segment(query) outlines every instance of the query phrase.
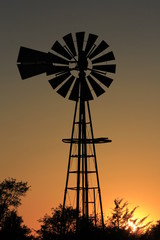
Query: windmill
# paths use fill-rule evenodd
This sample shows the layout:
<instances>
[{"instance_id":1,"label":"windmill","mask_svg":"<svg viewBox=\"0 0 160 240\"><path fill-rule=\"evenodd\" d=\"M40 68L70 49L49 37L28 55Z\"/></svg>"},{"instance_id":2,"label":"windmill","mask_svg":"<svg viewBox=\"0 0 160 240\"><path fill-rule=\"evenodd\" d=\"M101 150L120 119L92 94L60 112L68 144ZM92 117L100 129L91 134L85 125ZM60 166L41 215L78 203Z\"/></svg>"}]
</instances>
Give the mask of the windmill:
<instances>
[{"instance_id":1,"label":"windmill","mask_svg":"<svg viewBox=\"0 0 160 240\"><path fill-rule=\"evenodd\" d=\"M100 96L105 92L105 88L109 88L109 87L113 80L108 75L115 73L116 69L116 64L107 64L115 59L113 52L108 50L109 45L104 41L98 41L98 36L91 33L87 35L83 32L78 32L74 34L70 33L64 36L62 42L57 41L53 44L51 52L46 53L21 46L17 61L17 65L22 79L26 79L35 76L39 74L46 73L47 76L51 76L49 80L50 85L63 97L73 101L75 101L75 107L71 137L67 139L63 139L63 143L69 143L70 147L66 181L63 204L63 211L66 205L70 203L73 207L74 203L77 212L76 225L78 230L80 216L87 221L92 217L96 226L97 222L98 213L101 222L102 228L104 224L102 203L96 155L95 144L106 143L111 142L111 140L105 137L97 138L94 137L89 101Z\"/></svg>"}]
</instances>

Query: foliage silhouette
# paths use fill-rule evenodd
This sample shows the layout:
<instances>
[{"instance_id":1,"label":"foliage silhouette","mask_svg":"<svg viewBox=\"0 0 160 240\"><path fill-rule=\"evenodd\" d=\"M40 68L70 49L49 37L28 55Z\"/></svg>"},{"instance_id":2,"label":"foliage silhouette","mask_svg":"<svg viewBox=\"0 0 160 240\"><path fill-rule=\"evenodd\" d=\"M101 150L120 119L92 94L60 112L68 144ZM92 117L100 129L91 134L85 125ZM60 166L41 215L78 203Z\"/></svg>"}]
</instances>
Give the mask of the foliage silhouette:
<instances>
[{"instance_id":1,"label":"foliage silhouette","mask_svg":"<svg viewBox=\"0 0 160 240\"><path fill-rule=\"evenodd\" d=\"M160 220L158 220L157 223L151 226L146 233L145 238L143 239L148 240L160 240Z\"/></svg>"},{"instance_id":2,"label":"foliage silhouette","mask_svg":"<svg viewBox=\"0 0 160 240\"><path fill-rule=\"evenodd\" d=\"M34 238L31 235L31 230L24 225L23 222L22 217L17 215L17 212L13 210L11 211L10 211L3 222L2 226L1 224L0 239L3 240L15 240L19 239L22 240L30 240Z\"/></svg>"},{"instance_id":3,"label":"foliage silhouette","mask_svg":"<svg viewBox=\"0 0 160 240\"><path fill-rule=\"evenodd\" d=\"M141 219L138 219L134 217L134 214L137 208L138 207L135 207L131 210L129 210L128 204L127 200L125 203L123 200L123 199L116 198L114 201L115 206L112 212L112 216L108 218L107 223L106 221L106 226L113 230L113 228L115 232L122 232L124 231L129 234L135 232L137 234L139 234L145 232L145 231L150 224L152 222L149 222L145 224L144 222L147 218L147 216ZM133 225L134 227L134 232L133 230Z\"/></svg>"},{"instance_id":4,"label":"foliage silhouette","mask_svg":"<svg viewBox=\"0 0 160 240\"><path fill-rule=\"evenodd\" d=\"M64 209L63 222L62 221L62 213L63 209L62 205L59 205L59 207L54 209L52 209L52 214L51 216L47 215L43 216L45 217L39 220L41 224L40 230L37 231L38 234L41 240L51 240L56 239L54 240L65 239L69 240L72 239L84 239L88 238L93 240L96 239L104 239L102 238L101 237L102 233L102 229L98 227L95 227L93 223L94 222L92 218L88 222L82 217L79 218L79 228L77 234L76 231L76 221L77 211L71 207L67 207Z\"/></svg>"},{"instance_id":5,"label":"foliage silhouette","mask_svg":"<svg viewBox=\"0 0 160 240\"><path fill-rule=\"evenodd\" d=\"M33 239L31 236L31 232L29 228L28 228L23 224L23 220L22 217L18 216L17 213L17 209L20 204L21 206L21 197L24 196L29 189L30 188L27 183L28 182L24 182L20 181L21 182L15 181L17 180L12 178L10 179L5 179L4 181L0 182L0 240L15 240L19 239L23 240L28 239Z\"/></svg>"},{"instance_id":6,"label":"foliage silhouette","mask_svg":"<svg viewBox=\"0 0 160 240\"><path fill-rule=\"evenodd\" d=\"M64 211L63 222L62 221L62 212L63 208L61 204L60 204L58 208L52 209L52 215L50 216L46 214L43 218L38 221L41 223L41 228L37 232L41 240L42 239L46 240L55 239L60 239L62 231L65 236L67 235L68 237L74 233L75 233L76 215L77 214L76 210L71 207L66 207Z\"/></svg>"},{"instance_id":7,"label":"foliage silhouette","mask_svg":"<svg viewBox=\"0 0 160 240\"><path fill-rule=\"evenodd\" d=\"M76 217L75 210L70 207L67 207L67 212L66 216L65 221L67 227L64 235L61 235L61 223L62 205L55 209L52 209L52 216L47 215L39 221L43 224L41 224L41 229L37 232L39 236L37 239L40 240L86 240L84 239L91 240L89 239L96 240L160 240L160 221L158 221L156 225L150 226L146 232L144 231L140 231L141 227L138 228L138 223L143 223L145 218L137 220L137 227L138 231L133 232L131 228L125 228L123 224L124 222L124 218L121 222L121 218L126 212L126 209L128 205L127 201L124 204L122 199L120 207L124 207L122 214L118 214L119 224L117 228L117 221L116 225L110 224L113 216L115 221L114 208L112 217L109 218L103 231L100 225L94 226L94 222L91 217L87 227L86 219L80 218L79 221L79 229L78 234L76 234L75 215ZM134 213L136 208L135 208L127 213L127 216L131 216L128 218L127 219L131 220L130 218L134 217ZM141 225L144 230L143 225L147 228L148 224ZM116 204L116 208L118 207ZM120 213L120 211L117 212Z\"/></svg>"},{"instance_id":8,"label":"foliage silhouette","mask_svg":"<svg viewBox=\"0 0 160 240\"><path fill-rule=\"evenodd\" d=\"M0 218L1 220L7 215L8 211L13 210L15 210L21 203L21 197L24 196L29 189L30 188L27 184L29 183L25 182L21 182L23 181L17 182L16 179L10 178L12 179L5 179L4 181L0 182Z\"/></svg>"}]
</instances>

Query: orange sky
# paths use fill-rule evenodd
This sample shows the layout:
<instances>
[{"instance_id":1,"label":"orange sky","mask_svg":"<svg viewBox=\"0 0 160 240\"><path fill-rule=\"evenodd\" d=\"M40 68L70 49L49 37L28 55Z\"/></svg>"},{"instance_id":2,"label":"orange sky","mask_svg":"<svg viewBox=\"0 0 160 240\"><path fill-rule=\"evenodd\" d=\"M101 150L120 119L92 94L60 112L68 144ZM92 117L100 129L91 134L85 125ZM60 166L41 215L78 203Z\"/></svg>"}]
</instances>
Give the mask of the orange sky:
<instances>
[{"instance_id":1,"label":"orange sky","mask_svg":"<svg viewBox=\"0 0 160 240\"><path fill-rule=\"evenodd\" d=\"M133 1L135 3L114 1L107 3L107 1L82 1L78 3L72 0L68 2L62 1L55 3L51 1L44 2L40 0L32 2L15 0L14 3L7 1L1 3L0 12L1 41L0 50L0 61L1 65L0 76L1 85L0 92L0 108L1 112L0 125L1 140L0 163L0 180L10 177L26 181L31 185L31 190L23 200L23 204L19 211L23 216L25 223L30 227L36 228L38 225L37 220L50 212L51 207L56 207L62 202L66 175L69 147L61 142L61 138L70 137L74 107L74 103L64 99L53 91L47 81L48 79L44 74L27 80L22 81L16 66L16 62L20 45L46 52L49 51L54 42L69 32L85 31L97 34L109 44L116 57L117 71L112 84L107 92L91 103L92 118L94 129L94 135L98 137L105 136L111 138L113 143L96 147L104 212L106 216L110 214L114 199L119 196L130 203L131 207L138 206L137 214L141 217L148 215L150 220L156 220L160 218L159 204L160 200L160 176L159 172L160 164L159 140L160 136L160 93L159 69L160 55L160 30L159 26L160 18L160 3L155 0L153 5L150 1Z\"/></svg>"}]
</instances>

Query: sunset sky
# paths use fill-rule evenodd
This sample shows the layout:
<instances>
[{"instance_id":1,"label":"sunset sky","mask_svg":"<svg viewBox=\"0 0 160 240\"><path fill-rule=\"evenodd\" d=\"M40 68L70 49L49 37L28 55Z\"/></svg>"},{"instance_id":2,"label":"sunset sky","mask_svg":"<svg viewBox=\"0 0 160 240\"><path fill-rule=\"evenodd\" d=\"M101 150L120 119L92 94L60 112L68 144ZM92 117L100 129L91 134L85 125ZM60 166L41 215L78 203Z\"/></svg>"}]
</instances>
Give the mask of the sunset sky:
<instances>
[{"instance_id":1,"label":"sunset sky","mask_svg":"<svg viewBox=\"0 0 160 240\"><path fill-rule=\"evenodd\" d=\"M116 197L122 198L129 202L131 208L138 205L137 216L141 218L149 214L149 220L157 221L160 217L160 83L160 1L156 0L136 0L132 1L126 0L83 0L79 1L73 0L26 0L2 0L0 4L0 83L0 172L0 182L6 178L11 177L28 182L32 189L23 200L19 212L23 217L25 224L36 229L38 225L37 220L46 213L50 214L51 208L56 207L62 202L65 184L69 150L69 146L62 143L61 139L70 137L75 103L65 99L53 91L47 80L50 79L44 74L22 81L16 65L17 58L20 46L24 46L46 52L50 51L54 42L61 39L64 35L81 31L96 34L108 43L116 58L117 71L112 84L106 93L90 103L95 137L108 137L113 140L111 144L97 146L96 149L104 213L105 217L110 214L113 207L113 202Z\"/></svg>"}]
</instances>

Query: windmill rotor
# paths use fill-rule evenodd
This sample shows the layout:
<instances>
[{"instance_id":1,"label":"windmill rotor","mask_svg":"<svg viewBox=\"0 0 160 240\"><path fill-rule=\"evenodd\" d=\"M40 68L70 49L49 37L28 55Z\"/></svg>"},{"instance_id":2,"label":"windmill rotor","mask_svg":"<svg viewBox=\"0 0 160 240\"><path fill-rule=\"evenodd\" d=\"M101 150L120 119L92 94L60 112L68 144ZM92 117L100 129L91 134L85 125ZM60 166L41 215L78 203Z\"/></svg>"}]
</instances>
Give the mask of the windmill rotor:
<instances>
[{"instance_id":1,"label":"windmill rotor","mask_svg":"<svg viewBox=\"0 0 160 240\"><path fill-rule=\"evenodd\" d=\"M89 33L85 41L85 32L78 32L74 35L70 33L63 37L63 45L58 41L55 42L51 48L51 51L47 53L31 49L25 47L21 47L19 53L17 61L17 65L22 78L22 79L26 79L44 73L48 76L52 76L52 78L48 80L53 89L64 98L68 96L68 99L75 101L77 101L80 96L82 101L86 101L93 100L95 96L99 97L101 95L106 91L105 88L110 86L113 80L108 74L112 74L116 72L116 66L114 63L112 64L109 62L116 60L112 51L105 52L109 49L109 45L103 40L99 43L96 43L99 36Z\"/></svg>"}]
</instances>

